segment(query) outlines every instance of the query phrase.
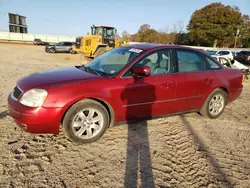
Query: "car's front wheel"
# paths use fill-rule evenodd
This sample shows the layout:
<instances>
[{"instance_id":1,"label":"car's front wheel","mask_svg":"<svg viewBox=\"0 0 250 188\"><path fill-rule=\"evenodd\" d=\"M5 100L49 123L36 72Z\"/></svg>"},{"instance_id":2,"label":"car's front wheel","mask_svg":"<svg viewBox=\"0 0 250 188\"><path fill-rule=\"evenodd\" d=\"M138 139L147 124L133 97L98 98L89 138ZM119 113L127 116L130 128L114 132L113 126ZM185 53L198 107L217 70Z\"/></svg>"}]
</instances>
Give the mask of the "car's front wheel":
<instances>
[{"instance_id":1,"label":"car's front wheel","mask_svg":"<svg viewBox=\"0 0 250 188\"><path fill-rule=\"evenodd\" d=\"M47 51L50 53L55 53L56 52L54 48L51 48Z\"/></svg>"},{"instance_id":2,"label":"car's front wheel","mask_svg":"<svg viewBox=\"0 0 250 188\"><path fill-rule=\"evenodd\" d=\"M70 54L75 54L75 53L71 48L69 51Z\"/></svg>"},{"instance_id":3,"label":"car's front wheel","mask_svg":"<svg viewBox=\"0 0 250 188\"><path fill-rule=\"evenodd\" d=\"M63 123L63 130L67 137L72 141L78 143L88 143L93 142L99 139L104 133L109 125L109 115L105 107L101 104L93 100L88 99L77 102L73 105L67 112L64 118Z\"/></svg>"},{"instance_id":4,"label":"car's front wheel","mask_svg":"<svg viewBox=\"0 0 250 188\"><path fill-rule=\"evenodd\" d=\"M202 115L208 117L212 119L218 118L223 112L226 105L227 97L228 96L226 92L221 89L217 89L213 91L206 100L201 109L200 112Z\"/></svg>"}]
</instances>

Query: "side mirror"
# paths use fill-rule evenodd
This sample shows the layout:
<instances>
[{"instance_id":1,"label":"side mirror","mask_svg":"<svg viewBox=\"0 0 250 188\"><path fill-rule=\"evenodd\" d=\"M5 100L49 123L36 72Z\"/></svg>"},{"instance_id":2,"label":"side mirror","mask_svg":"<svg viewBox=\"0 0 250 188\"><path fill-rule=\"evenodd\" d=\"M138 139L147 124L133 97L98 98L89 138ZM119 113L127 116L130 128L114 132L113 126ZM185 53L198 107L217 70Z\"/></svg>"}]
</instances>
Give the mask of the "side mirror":
<instances>
[{"instance_id":1,"label":"side mirror","mask_svg":"<svg viewBox=\"0 0 250 188\"><path fill-rule=\"evenodd\" d=\"M133 68L133 72L134 76L138 77L149 76L150 74L150 67L146 66L136 66Z\"/></svg>"}]
</instances>

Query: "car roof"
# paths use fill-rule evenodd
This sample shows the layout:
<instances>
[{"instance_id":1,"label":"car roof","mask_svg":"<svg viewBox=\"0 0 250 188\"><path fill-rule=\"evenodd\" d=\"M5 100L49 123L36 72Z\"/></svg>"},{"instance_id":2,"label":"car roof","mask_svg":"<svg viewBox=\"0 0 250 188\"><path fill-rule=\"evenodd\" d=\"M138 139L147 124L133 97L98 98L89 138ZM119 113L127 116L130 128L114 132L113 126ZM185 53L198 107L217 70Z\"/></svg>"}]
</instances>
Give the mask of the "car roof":
<instances>
[{"instance_id":1,"label":"car roof","mask_svg":"<svg viewBox=\"0 0 250 188\"><path fill-rule=\"evenodd\" d=\"M99 27L106 28L111 28L115 29L115 27L111 26L107 26L101 25L95 26L95 25L92 27L101 28Z\"/></svg>"},{"instance_id":2,"label":"car roof","mask_svg":"<svg viewBox=\"0 0 250 188\"><path fill-rule=\"evenodd\" d=\"M171 46L166 44L162 44L146 43L138 43L136 44L130 44L125 46L132 48L137 48L143 50L149 50L162 47L166 47ZM170 45L172 46L174 46L174 45Z\"/></svg>"},{"instance_id":3,"label":"car roof","mask_svg":"<svg viewBox=\"0 0 250 188\"><path fill-rule=\"evenodd\" d=\"M133 48L135 48L147 51L155 49L166 48L175 48L188 49L196 51L203 53L205 53L205 51L201 49L189 47L179 45L167 44L163 44L147 43L138 43L136 44L132 44L126 45L126 47Z\"/></svg>"}]
</instances>

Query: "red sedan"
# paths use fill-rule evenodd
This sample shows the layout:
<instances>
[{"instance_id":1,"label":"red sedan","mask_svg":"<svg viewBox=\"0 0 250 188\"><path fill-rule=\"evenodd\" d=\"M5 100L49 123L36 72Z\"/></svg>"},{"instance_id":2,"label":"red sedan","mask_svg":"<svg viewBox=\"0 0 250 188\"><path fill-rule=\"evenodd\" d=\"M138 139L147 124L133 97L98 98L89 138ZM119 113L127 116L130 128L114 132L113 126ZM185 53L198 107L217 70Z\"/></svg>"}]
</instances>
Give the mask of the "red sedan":
<instances>
[{"instance_id":1,"label":"red sedan","mask_svg":"<svg viewBox=\"0 0 250 188\"><path fill-rule=\"evenodd\" d=\"M93 142L102 136L107 128L119 123L142 119L149 119L162 116L190 112L199 112L203 115L209 118L218 118L223 112L225 106L239 97L242 91L242 81L243 77L241 71L234 69L224 67L204 52L194 49L171 45L143 44L135 44L116 48L107 52L85 65L51 70L33 74L18 81L17 85L9 96L8 103L10 115L14 118L18 126L31 133L44 133L59 134L60 124L64 132L72 141L83 143Z\"/></svg>"}]
</instances>

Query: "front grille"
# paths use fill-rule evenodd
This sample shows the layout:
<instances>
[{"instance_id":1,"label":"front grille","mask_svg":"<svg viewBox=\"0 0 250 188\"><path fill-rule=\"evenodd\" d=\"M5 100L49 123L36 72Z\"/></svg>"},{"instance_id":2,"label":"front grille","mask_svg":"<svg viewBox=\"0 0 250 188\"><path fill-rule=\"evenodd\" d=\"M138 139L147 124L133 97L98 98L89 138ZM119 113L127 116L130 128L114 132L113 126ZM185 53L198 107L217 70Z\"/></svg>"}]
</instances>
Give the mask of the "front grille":
<instances>
[{"instance_id":1,"label":"front grille","mask_svg":"<svg viewBox=\"0 0 250 188\"><path fill-rule=\"evenodd\" d=\"M104 38L103 42L104 44L108 44L109 47L115 47L115 40L113 39Z\"/></svg>"},{"instance_id":2,"label":"front grille","mask_svg":"<svg viewBox=\"0 0 250 188\"><path fill-rule=\"evenodd\" d=\"M17 99L19 98L19 97L22 93L22 91L17 87L15 87L13 91L13 97Z\"/></svg>"}]
</instances>

